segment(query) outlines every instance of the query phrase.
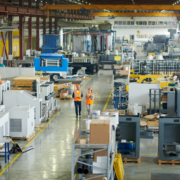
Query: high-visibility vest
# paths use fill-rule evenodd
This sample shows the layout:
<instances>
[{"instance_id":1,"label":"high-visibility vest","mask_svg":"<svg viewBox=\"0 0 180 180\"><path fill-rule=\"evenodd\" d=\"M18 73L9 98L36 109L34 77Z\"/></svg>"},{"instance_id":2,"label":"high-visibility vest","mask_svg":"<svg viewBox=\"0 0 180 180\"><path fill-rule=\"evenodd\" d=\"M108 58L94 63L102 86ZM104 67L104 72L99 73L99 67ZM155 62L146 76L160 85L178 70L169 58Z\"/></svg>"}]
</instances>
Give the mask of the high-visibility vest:
<instances>
[{"instance_id":1,"label":"high-visibility vest","mask_svg":"<svg viewBox=\"0 0 180 180\"><path fill-rule=\"evenodd\" d=\"M74 101L81 101L82 100L81 97L81 90L77 91L76 89L74 92Z\"/></svg>"},{"instance_id":2,"label":"high-visibility vest","mask_svg":"<svg viewBox=\"0 0 180 180\"><path fill-rule=\"evenodd\" d=\"M86 104L88 104L93 105L94 99L86 99ZM91 94L87 93L86 94L87 97L91 96L95 96L94 95L92 92Z\"/></svg>"}]
</instances>

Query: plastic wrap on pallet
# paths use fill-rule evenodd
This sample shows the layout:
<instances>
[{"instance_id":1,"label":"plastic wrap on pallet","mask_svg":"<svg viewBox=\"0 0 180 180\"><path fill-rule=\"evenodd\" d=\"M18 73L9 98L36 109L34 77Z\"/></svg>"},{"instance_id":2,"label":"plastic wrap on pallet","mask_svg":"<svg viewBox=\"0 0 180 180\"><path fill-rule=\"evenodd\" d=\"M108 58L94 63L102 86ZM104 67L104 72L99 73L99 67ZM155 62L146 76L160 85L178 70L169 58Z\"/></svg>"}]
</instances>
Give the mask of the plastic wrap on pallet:
<instances>
[{"instance_id":1,"label":"plastic wrap on pallet","mask_svg":"<svg viewBox=\"0 0 180 180\"><path fill-rule=\"evenodd\" d=\"M128 105L128 113L134 115L142 114L142 106L138 106L138 104L136 103L133 105Z\"/></svg>"}]
</instances>

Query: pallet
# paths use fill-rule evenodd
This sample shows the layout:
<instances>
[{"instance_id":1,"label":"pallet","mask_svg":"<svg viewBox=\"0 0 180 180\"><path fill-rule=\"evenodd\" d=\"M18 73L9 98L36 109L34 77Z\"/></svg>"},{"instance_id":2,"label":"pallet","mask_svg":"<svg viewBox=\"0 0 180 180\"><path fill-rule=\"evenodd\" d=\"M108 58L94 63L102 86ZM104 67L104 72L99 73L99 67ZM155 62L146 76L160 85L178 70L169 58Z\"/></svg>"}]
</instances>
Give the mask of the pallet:
<instances>
[{"instance_id":1,"label":"pallet","mask_svg":"<svg viewBox=\"0 0 180 180\"><path fill-rule=\"evenodd\" d=\"M72 96L71 98L66 98L68 97L64 98L60 98L60 100L72 100Z\"/></svg>"},{"instance_id":2,"label":"pallet","mask_svg":"<svg viewBox=\"0 0 180 180\"><path fill-rule=\"evenodd\" d=\"M150 130L154 132L154 134L158 134L159 132L159 130Z\"/></svg>"},{"instance_id":3,"label":"pallet","mask_svg":"<svg viewBox=\"0 0 180 180\"><path fill-rule=\"evenodd\" d=\"M12 137L13 140L23 140L30 141L35 135L35 131L28 137Z\"/></svg>"},{"instance_id":4,"label":"pallet","mask_svg":"<svg viewBox=\"0 0 180 180\"><path fill-rule=\"evenodd\" d=\"M136 159L132 159L124 158L122 159L123 163L132 162L137 162L137 164L140 164L140 158Z\"/></svg>"},{"instance_id":5,"label":"pallet","mask_svg":"<svg viewBox=\"0 0 180 180\"><path fill-rule=\"evenodd\" d=\"M158 165L165 164L172 164L170 165L180 164L180 161L172 160L159 160L158 158Z\"/></svg>"},{"instance_id":6,"label":"pallet","mask_svg":"<svg viewBox=\"0 0 180 180\"><path fill-rule=\"evenodd\" d=\"M47 119L44 119L40 122L44 122L42 123L47 122L49 121L49 118L45 118Z\"/></svg>"},{"instance_id":7,"label":"pallet","mask_svg":"<svg viewBox=\"0 0 180 180\"><path fill-rule=\"evenodd\" d=\"M5 145L4 145L0 147L0 150L4 149Z\"/></svg>"},{"instance_id":8,"label":"pallet","mask_svg":"<svg viewBox=\"0 0 180 180\"><path fill-rule=\"evenodd\" d=\"M35 130L41 130L45 125L45 123L40 123L39 125L35 126Z\"/></svg>"},{"instance_id":9,"label":"pallet","mask_svg":"<svg viewBox=\"0 0 180 180\"><path fill-rule=\"evenodd\" d=\"M53 111L60 111L60 108L56 109Z\"/></svg>"}]
</instances>

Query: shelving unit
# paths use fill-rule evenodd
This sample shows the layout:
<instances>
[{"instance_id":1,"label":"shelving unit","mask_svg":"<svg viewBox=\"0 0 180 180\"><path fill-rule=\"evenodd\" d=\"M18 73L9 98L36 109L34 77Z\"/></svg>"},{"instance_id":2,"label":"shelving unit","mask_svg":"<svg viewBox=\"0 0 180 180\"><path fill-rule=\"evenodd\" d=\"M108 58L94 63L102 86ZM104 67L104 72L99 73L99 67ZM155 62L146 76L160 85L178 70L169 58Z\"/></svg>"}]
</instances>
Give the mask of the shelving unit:
<instances>
[{"instance_id":1,"label":"shelving unit","mask_svg":"<svg viewBox=\"0 0 180 180\"><path fill-rule=\"evenodd\" d=\"M132 44L129 45L127 44L128 45L122 44L121 51L122 49L122 64L126 63L124 62L129 62L133 60L134 60L134 49Z\"/></svg>"},{"instance_id":2,"label":"shelving unit","mask_svg":"<svg viewBox=\"0 0 180 180\"><path fill-rule=\"evenodd\" d=\"M115 131L112 131L111 136L111 144L88 144L90 143L84 144L78 144L76 140L72 143L72 161L71 176L71 180L74 180L75 173L79 175L79 180L82 180L82 176L90 174L97 175L92 178L86 178L86 180L90 179L94 180L92 179L103 176L108 177L107 179L110 180L114 180L115 174L115 172L113 168L113 161L115 154L117 151L117 143L115 140ZM107 157L109 157L111 158L107 158L107 169L100 168L92 165L92 161L88 161L88 163L83 162L77 159L80 157L88 155L91 155L92 160L94 158L92 157L95 152L104 151L102 150L107 150ZM86 174L82 173L77 173L77 164L82 164L89 167L94 168L92 167L107 171L105 172L107 173L95 174L91 173L91 172ZM89 131L84 129L85 130L81 129L83 130L79 130L79 134L78 138L85 138L89 139ZM111 152L113 154L110 156ZM76 153L77 151L78 149L78 153Z\"/></svg>"}]
</instances>

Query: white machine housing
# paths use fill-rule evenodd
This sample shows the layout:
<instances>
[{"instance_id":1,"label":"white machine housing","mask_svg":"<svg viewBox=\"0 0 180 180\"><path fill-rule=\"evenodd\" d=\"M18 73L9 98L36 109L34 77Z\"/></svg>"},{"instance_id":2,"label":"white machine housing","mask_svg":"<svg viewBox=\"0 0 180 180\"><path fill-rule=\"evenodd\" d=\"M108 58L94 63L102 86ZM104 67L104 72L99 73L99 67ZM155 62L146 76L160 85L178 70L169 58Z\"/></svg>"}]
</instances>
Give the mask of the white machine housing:
<instances>
[{"instance_id":1,"label":"white machine housing","mask_svg":"<svg viewBox=\"0 0 180 180\"><path fill-rule=\"evenodd\" d=\"M5 84L5 91L10 90L10 81L8 80L2 82Z\"/></svg>"},{"instance_id":2,"label":"white machine housing","mask_svg":"<svg viewBox=\"0 0 180 180\"><path fill-rule=\"evenodd\" d=\"M54 100L55 93L54 90L54 82L50 81L51 82L46 82L45 84L50 86L50 112L52 112L57 106L57 102L58 101ZM55 102L53 101L57 101Z\"/></svg>"},{"instance_id":3,"label":"white machine housing","mask_svg":"<svg viewBox=\"0 0 180 180\"><path fill-rule=\"evenodd\" d=\"M50 98L50 85L46 84L44 84L40 86L40 98L42 98L42 102L43 104L47 104L49 102Z\"/></svg>"},{"instance_id":4,"label":"white machine housing","mask_svg":"<svg viewBox=\"0 0 180 180\"><path fill-rule=\"evenodd\" d=\"M5 105L0 105L0 112L5 112Z\"/></svg>"},{"instance_id":5,"label":"white machine housing","mask_svg":"<svg viewBox=\"0 0 180 180\"><path fill-rule=\"evenodd\" d=\"M4 104L3 103L3 94L5 91L5 85L3 81L3 84L0 84L0 105Z\"/></svg>"},{"instance_id":6,"label":"white machine housing","mask_svg":"<svg viewBox=\"0 0 180 180\"><path fill-rule=\"evenodd\" d=\"M3 94L4 100L4 104L6 108L6 112L7 111L13 107L17 105L30 105L35 107L34 111L35 111L34 115L35 125L39 125L44 117L43 113L42 112L42 99L39 99L31 95L25 91L21 90L11 90L4 92L4 96Z\"/></svg>"},{"instance_id":7,"label":"white machine housing","mask_svg":"<svg viewBox=\"0 0 180 180\"><path fill-rule=\"evenodd\" d=\"M9 136L9 112L0 112L0 139L4 138L2 137L5 136ZM4 143L0 143L0 147L4 145Z\"/></svg>"},{"instance_id":8,"label":"white machine housing","mask_svg":"<svg viewBox=\"0 0 180 180\"><path fill-rule=\"evenodd\" d=\"M29 137L34 131L34 106L27 106L21 105L19 106L15 106L9 110L9 122L10 132L10 136L15 137Z\"/></svg>"}]
</instances>

